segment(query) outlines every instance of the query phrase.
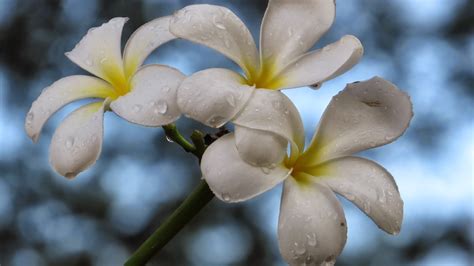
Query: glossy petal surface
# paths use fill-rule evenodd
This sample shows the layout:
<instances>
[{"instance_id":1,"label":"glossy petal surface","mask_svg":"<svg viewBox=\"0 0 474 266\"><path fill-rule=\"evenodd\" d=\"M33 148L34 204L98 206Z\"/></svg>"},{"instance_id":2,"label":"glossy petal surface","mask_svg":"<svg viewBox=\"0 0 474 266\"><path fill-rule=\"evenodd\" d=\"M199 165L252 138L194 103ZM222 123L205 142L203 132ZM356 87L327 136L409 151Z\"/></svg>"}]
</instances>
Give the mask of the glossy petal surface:
<instances>
[{"instance_id":1,"label":"glossy petal surface","mask_svg":"<svg viewBox=\"0 0 474 266\"><path fill-rule=\"evenodd\" d=\"M131 81L131 91L125 95L112 102L110 106L113 111L120 116L130 122L146 126L161 126L173 122L178 119L181 113L177 105L177 90L185 76L176 69L160 65L147 65L139 70L133 77Z\"/></svg>"},{"instance_id":2,"label":"glossy petal surface","mask_svg":"<svg viewBox=\"0 0 474 266\"><path fill-rule=\"evenodd\" d=\"M254 197L270 189L285 179L289 175L290 170L281 165L276 165L272 167L259 167L251 165L242 160L235 146L235 138L232 132L220 138L208 147L202 158L201 165L201 170L204 178L215 195L220 199L226 202L237 202L246 200Z\"/></svg>"}]
</instances>

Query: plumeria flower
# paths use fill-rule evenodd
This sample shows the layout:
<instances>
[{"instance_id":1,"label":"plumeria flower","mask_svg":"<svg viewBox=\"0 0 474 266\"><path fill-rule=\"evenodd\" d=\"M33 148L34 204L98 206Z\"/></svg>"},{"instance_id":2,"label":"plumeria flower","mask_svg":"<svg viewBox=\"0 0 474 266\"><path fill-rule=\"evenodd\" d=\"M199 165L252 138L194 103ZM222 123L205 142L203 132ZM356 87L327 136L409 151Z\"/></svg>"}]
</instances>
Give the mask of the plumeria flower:
<instances>
[{"instance_id":1,"label":"plumeria flower","mask_svg":"<svg viewBox=\"0 0 474 266\"><path fill-rule=\"evenodd\" d=\"M323 115L315 135L306 151L294 159L287 156L282 162L268 167L259 167L248 163L239 155L235 143L236 134L228 134L214 142L205 152L201 165L203 176L217 197L225 202L237 202L249 199L264 192L283 181L284 185L281 202L278 231L279 247L283 258L291 265L307 265L333 264L345 245L347 229L344 212L334 193L341 195L353 203L369 216L382 230L395 235L400 231L403 214L403 203L396 184L390 173L375 162L353 155L355 153L390 143L402 135L408 126L413 114L409 97L389 82L377 77L364 82L348 84L346 88L333 98Z\"/></svg>"},{"instance_id":2,"label":"plumeria flower","mask_svg":"<svg viewBox=\"0 0 474 266\"><path fill-rule=\"evenodd\" d=\"M177 88L185 76L176 69L160 65L149 65L139 68L149 54L162 44L176 38L169 31L170 16L154 20L142 26L134 32L125 47L123 57L121 51L121 32L128 18L114 18L99 27L90 29L75 48L66 54L69 59L85 70L96 76L76 75L63 78L44 89L27 114L25 125L26 133L36 142L43 126L50 116L67 104L81 99L94 98L93 102L84 105L68 115L54 133L50 147L50 161L54 169L61 175L72 178L95 162L100 154L103 136L103 115L105 111L112 111L129 122L147 126L160 126L174 121L181 115L176 102Z\"/></svg>"},{"instance_id":3,"label":"plumeria flower","mask_svg":"<svg viewBox=\"0 0 474 266\"><path fill-rule=\"evenodd\" d=\"M261 27L259 53L251 33L242 21L227 8L213 5L194 5L188 6L175 13L170 24L170 31L179 37L214 49L231 59L242 68L244 76L230 70L217 68L204 70L196 73L185 80L178 90L178 105L185 115L212 127L219 127L231 120L237 128L235 134L239 153L251 163L261 165L278 162L284 157L288 140L292 145L292 149L297 153L302 147L305 138L298 127L298 115L288 98L278 90L311 85L318 87L325 81L342 74L358 62L363 52L362 45L356 37L348 35L343 37L338 41L318 50L307 52L315 43L331 26L335 17L335 0L307 0L303 1L285 0L270 0ZM277 147L271 152L264 151L269 147ZM275 155L271 158L267 156L267 152Z\"/></svg>"}]
</instances>

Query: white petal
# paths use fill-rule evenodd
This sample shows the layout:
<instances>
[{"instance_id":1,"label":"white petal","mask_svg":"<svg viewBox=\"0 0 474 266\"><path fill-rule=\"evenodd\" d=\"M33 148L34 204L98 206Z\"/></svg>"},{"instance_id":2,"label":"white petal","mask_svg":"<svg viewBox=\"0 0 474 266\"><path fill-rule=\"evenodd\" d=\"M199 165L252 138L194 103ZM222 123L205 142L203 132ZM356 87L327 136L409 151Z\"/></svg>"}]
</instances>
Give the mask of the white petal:
<instances>
[{"instance_id":1,"label":"white petal","mask_svg":"<svg viewBox=\"0 0 474 266\"><path fill-rule=\"evenodd\" d=\"M303 185L296 182L294 178L288 178L284 184L283 192L281 204L278 231L279 245L280 251L284 259L291 265L321 265L325 262L330 263L334 263L335 259L341 252L345 244L347 236L347 229L345 217L343 210L340 204L334 194L330 189L323 185L315 183Z\"/></svg>"},{"instance_id":2,"label":"white petal","mask_svg":"<svg viewBox=\"0 0 474 266\"><path fill-rule=\"evenodd\" d=\"M131 36L125 45L124 54L124 65L126 76L129 77L133 75L140 65L142 65L144 61L156 48L165 43L176 38L177 37L169 32L169 27L171 16L158 18L147 23L138 28Z\"/></svg>"},{"instance_id":3,"label":"white petal","mask_svg":"<svg viewBox=\"0 0 474 266\"><path fill-rule=\"evenodd\" d=\"M103 136L103 121L104 107L105 103L101 102L95 102L84 106L76 110L67 117L56 130L53 136L50 147L50 163L58 173L68 178L73 178L82 171L95 163L101 151Z\"/></svg>"},{"instance_id":4,"label":"white petal","mask_svg":"<svg viewBox=\"0 0 474 266\"><path fill-rule=\"evenodd\" d=\"M147 65L139 70L132 78L131 83L132 91L112 102L110 106L113 111L120 116L130 122L146 126L161 126L172 122L178 119L181 113L177 105L177 89L181 82L186 77L176 69L165 66L157 65Z\"/></svg>"},{"instance_id":5,"label":"white petal","mask_svg":"<svg viewBox=\"0 0 474 266\"><path fill-rule=\"evenodd\" d=\"M304 55L292 63L279 74L283 79L284 88L299 87L317 84L319 85L323 82L331 79L344 73L353 67L360 59L363 53L363 47L359 40L355 37L350 35L346 35L336 42L326 46L323 48Z\"/></svg>"},{"instance_id":6,"label":"white petal","mask_svg":"<svg viewBox=\"0 0 474 266\"><path fill-rule=\"evenodd\" d=\"M236 125L235 130L236 146L242 159L251 165L260 166L270 166L273 164L277 164L282 162L287 152L288 141L280 136L270 132L241 127Z\"/></svg>"},{"instance_id":7,"label":"white petal","mask_svg":"<svg viewBox=\"0 0 474 266\"><path fill-rule=\"evenodd\" d=\"M220 127L232 119L243 107L252 95L254 88L247 85L243 84L243 78L238 74L232 71L225 69L207 69L196 73L184 80L178 90L178 104L183 114L200 122L212 127Z\"/></svg>"},{"instance_id":8,"label":"white petal","mask_svg":"<svg viewBox=\"0 0 474 266\"><path fill-rule=\"evenodd\" d=\"M298 152L303 150L304 144L304 130L301 118L297 109L288 97L282 93L278 91L262 89L257 89L252 96L243 110L233 121L236 125L252 129L267 131L280 136L286 139L292 144L292 148L296 148Z\"/></svg>"},{"instance_id":9,"label":"white petal","mask_svg":"<svg viewBox=\"0 0 474 266\"><path fill-rule=\"evenodd\" d=\"M408 96L393 84L379 77L375 77L366 81L348 84L345 89L333 98L324 113L316 134L310 146L301 159L308 165L314 165L322 161L355 153L392 142L402 135L407 128L413 115L411 102Z\"/></svg>"},{"instance_id":10,"label":"white petal","mask_svg":"<svg viewBox=\"0 0 474 266\"><path fill-rule=\"evenodd\" d=\"M106 80L116 87L120 87L126 85L126 81L123 71L123 65L121 51L121 37L122 29L128 18L117 17L112 19L108 22L103 24L99 27L91 28L74 49L66 54L67 57L82 68L93 74Z\"/></svg>"},{"instance_id":11,"label":"white petal","mask_svg":"<svg viewBox=\"0 0 474 266\"><path fill-rule=\"evenodd\" d=\"M178 37L201 44L216 50L236 62L248 75L258 70L259 59L256 46L252 36L245 24L231 11L224 7L212 5L190 5L178 11L174 15L170 25L170 31Z\"/></svg>"},{"instance_id":12,"label":"white petal","mask_svg":"<svg viewBox=\"0 0 474 266\"><path fill-rule=\"evenodd\" d=\"M256 196L270 189L285 179L289 174L289 170L281 165L276 165L272 167L258 167L250 165L242 160L235 146L235 139L232 132L220 138L209 146L202 157L201 166L201 170L204 178L215 195L220 199L227 202L237 202L246 200Z\"/></svg>"},{"instance_id":13,"label":"white petal","mask_svg":"<svg viewBox=\"0 0 474 266\"><path fill-rule=\"evenodd\" d=\"M380 228L389 233L393 234L397 234L400 230L403 217L403 202L401 198L395 181L389 172L376 163L366 159L357 157L344 157L332 160L321 165L328 171L327 176L318 178L319 182L326 184L334 191L351 201L369 216ZM311 174L312 168L306 171Z\"/></svg>"},{"instance_id":14,"label":"white petal","mask_svg":"<svg viewBox=\"0 0 474 266\"><path fill-rule=\"evenodd\" d=\"M26 117L25 125L25 129L29 137L36 143L43 126L49 118L51 116L58 110L65 105L76 100L87 98L107 98L115 93L112 87L106 82L98 78L87 76L75 75L77 76L68 76L57 81L50 86L44 89L38 98L33 103Z\"/></svg>"},{"instance_id":15,"label":"white petal","mask_svg":"<svg viewBox=\"0 0 474 266\"><path fill-rule=\"evenodd\" d=\"M263 19L261 30L260 44L263 62L275 64L275 71L278 72L297 57L309 50L322 35L329 29L333 22L335 17L335 5L334 0L272 0L269 3Z\"/></svg>"}]
</instances>

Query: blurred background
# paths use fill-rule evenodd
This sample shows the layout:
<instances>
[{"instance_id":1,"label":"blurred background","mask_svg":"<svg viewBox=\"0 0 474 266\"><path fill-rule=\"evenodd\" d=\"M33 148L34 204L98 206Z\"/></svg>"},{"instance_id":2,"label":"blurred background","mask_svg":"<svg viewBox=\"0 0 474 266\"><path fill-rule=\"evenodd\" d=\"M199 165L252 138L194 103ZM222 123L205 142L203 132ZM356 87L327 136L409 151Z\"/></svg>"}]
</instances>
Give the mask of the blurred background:
<instances>
[{"instance_id":1,"label":"blurred background","mask_svg":"<svg viewBox=\"0 0 474 266\"><path fill-rule=\"evenodd\" d=\"M63 76L86 73L64 57L89 29L117 16L125 16L131 18L124 29L123 42L140 25L159 16L165 16L191 3L213 3L227 6L239 15L257 38L267 1L119 0L0 0L0 264L17 266L46 265L120 265L185 197L197 183L200 177L197 161L175 144L166 142L161 128L146 128L130 124L111 113L106 114L104 147L97 164L73 180L67 180L53 172L48 162L48 147L54 130L66 114L78 107L76 103L66 107L49 121L37 145L29 140L23 130L25 114L42 89ZM337 6L337 21L316 47L338 40L343 34L353 34L361 40L365 48L363 60L351 71L336 79L326 83L317 91L306 88L284 91L295 103L303 117L308 140L311 138L320 116L331 98L348 83L378 75L391 81L410 94L414 104L415 116L407 133L395 143L362 154L379 162L394 175L405 203L405 217L400 236L390 236L381 231L356 207L343 200L349 229L347 244L336 265L472 265L474 238L473 192L474 126L473 122L474 78L474 2L469 0L359 0L339 1ZM224 204L215 199L148 265L285 265L279 254L276 234L281 190L279 186L253 200L239 204ZM210 67L225 67L237 69L230 60L206 48L179 40L161 47L146 61L174 66L187 74ZM183 117L177 124L187 135L195 128L213 132Z\"/></svg>"}]
</instances>

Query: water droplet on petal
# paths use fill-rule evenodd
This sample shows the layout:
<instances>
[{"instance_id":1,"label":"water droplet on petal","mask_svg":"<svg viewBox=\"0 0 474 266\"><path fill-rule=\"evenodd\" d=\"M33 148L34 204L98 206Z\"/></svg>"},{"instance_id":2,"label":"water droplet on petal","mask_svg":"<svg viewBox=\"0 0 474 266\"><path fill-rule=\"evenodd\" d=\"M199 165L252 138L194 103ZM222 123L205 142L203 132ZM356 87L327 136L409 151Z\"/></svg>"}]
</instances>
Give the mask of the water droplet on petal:
<instances>
[{"instance_id":1,"label":"water droplet on petal","mask_svg":"<svg viewBox=\"0 0 474 266\"><path fill-rule=\"evenodd\" d=\"M316 83L309 86L309 87L314 90L317 90L321 87L322 83Z\"/></svg>"},{"instance_id":2,"label":"water droplet on petal","mask_svg":"<svg viewBox=\"0 0 474 266\"><path fill-rule=\"evenodd\" d=\"M261 168L262 172L265 174L269 174L271 171L272 170L268 167L264 167L266 166L262 167Z\"/></svg>"},{"instance_id":3,"label":"water droplet on petal","mask_svg":"<svg viewBox=\"0 0 474 266\"><path fill-rule=\"evenodd\" d=\"M303 255L306 251L306 249L304 245L301 245L296 242L294 244L295 248L295 250L294 248L296 254L299 255Z\"/></svg>"},{"instance_id":4,"label":"water droplet on petal","mask_svg":"<svg viewBox=\"0 0 474 266\"><path fill-rule=\"evenodd\" d=\"M228 202L230 201L230 196L228 194L224 193L221 195L221 196L223 200L223 201Z\"/></svg>"},{"instance_id":5,"label":"water droplet on petal","mask_svg":"<svg viewBox=\"0 0 474 266\"><path fill-rule=\"evenodd\" d=\"M232 107L235 107L236 103L235 97L231 94L229 94L226 99L227 103Z\"/></svg>"},{"instance_id":6,"label":"water droplet on petal","mask_svg":"<svg viewBox=\"0 0 474 266\"><path fill-rule=\"evenodd\" d=\"M77 174L72 172L69 172L65 174L65 177L69 179L72 179L77 176Z\"/></svg>"},{"instance_id":7,"label":"water droplet on petal","mask_svg":"<svg viewBox=\"0 0 474 266\"><path fill-rule=\"evenodd\" d=\"M281 102L281 101L276 100L272 102L273 107L277 110L282 110L283 106Z\"/></svg>"},{"instance_id":8,"label":"water droplet on petal","mask_svg":"<svg viewBox=\"0 0 474 266\"><path fill-rule=\"evenodd\" d=\"M136 113L140 111L141 111L142 107L141 105L137 104L136 104L132 107L132 111Z\"/></svg>"},{"instance_id":9,"label":"water droplet on petal","mask_svg":"<svg viewBox=\"0 0 474 266\"><path fill-rule=\"evenodd\" d=\"M330 256L329 255L321 265L328 266L333 266L335 263L335 256L333 255Z\"/></svg>"},{"instance_id":10,"label":"water droplet on petal","mask_svg":"<svg viewBox=\"0 0 474 266\"><path fill-rule=\"evenodd\" d=\"M93 66L93 62L91 58L89 57L88 56L85 60L85 64L88 66Z\"/></svg>"},{"instance_id":11,"label":"water droplet on petal","mask_svg":"<svg viewBox=\"0 0 474 266\"><path fill-rule=\"evenodd\" d=\"M213 23L217 28L222 30L226 30L226 27L222 23L218 21L217 15L214 15L213 18Z\"/></svg>"},{"instance_id":12,"label":"water droplet on petal","mask_svg":"<svg viewBox=\"0 0 474 266\"><path fill-rule=\"evenodd\" d=\"M30 113L29 111L26 118L26 122L28 125L31 124L34 118L34 113L30 111Z\"/></svg>"},{"instance_id":13,"label":"water droplet on petal","mask_svg":"<svg viewBox=\"0 0 474 266\"><path fill-rule=\"evenodd\" d=\"M74 137L68 137L66 141L66 148L71 149L73 146L75 141Z\"/></svg>"},{"instance_id":14,"label":"water droplet on petal","mask_svg":"<svg viewBox=\"0 0 474 266\"><path fill-rule=\"evenodd\" d=\"M230 40L228 38L224 38L224 44L226 48L230 48Z\"/></svg>"},{"instance_id":15,"label":"water droplet on petal","mask_svg":"<svg viewBox=\"0 0 474 266\"><path fill-rule=\"evenodd\" d=\"M213 116L206 122L210 125L214 127L221 127L226 121L225 117L220 116L218 115L214 116Z\"/></svg>"},{"instance_id":16,"label":"water droplet on petal","mask_svg":"<svg viewBox=\"0 0 474 266\"><path fill-rule=\"evenodd\" d=\"M290 38L293 34L294 32L294 29L290 27L289 29L288 27L288 34Z\"/></svg>"},{"instance_id":17,"label":"water droplet on petal","mask_svg":"<svg viewBox=\"0 0 474 266\"><path fill-rule=\"evenodd\" d=\"M385 203L386 201L386 197L385 190L382 189L377 195L377 198L380 203Z\"/></svg>"},{"instance_id":18,"label":"water droplet on petal","mask_svg":"<svg viewBox=\"0 0 474 266\"><path fill-rule=\"evenodd\" d=\"M168 108L168 106L166 102L161 100L157 102L156 105L155 113L164 114L167 112Z\"/></svg>"},{"instance_id":19,"label":"water droplet on petal","mask_svg":"<svg viewBox=\"0 0 474 266\"><path fill-rule=\"evenodd\" d=\"M314 247L318 244L317 240L316 235L315 233L310 233L312 234L307 234L306 236L308 245Z\"/></svg>"}]
</instances>

